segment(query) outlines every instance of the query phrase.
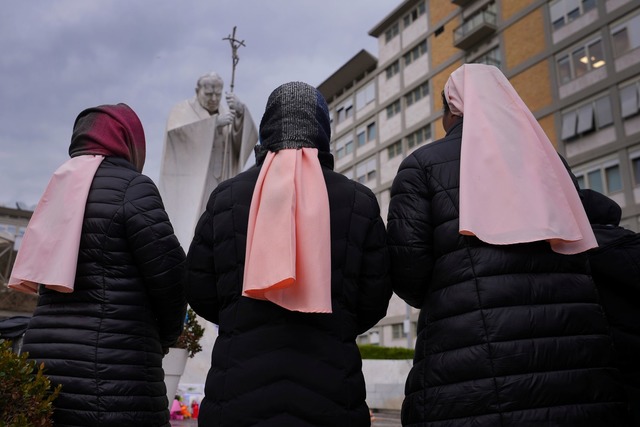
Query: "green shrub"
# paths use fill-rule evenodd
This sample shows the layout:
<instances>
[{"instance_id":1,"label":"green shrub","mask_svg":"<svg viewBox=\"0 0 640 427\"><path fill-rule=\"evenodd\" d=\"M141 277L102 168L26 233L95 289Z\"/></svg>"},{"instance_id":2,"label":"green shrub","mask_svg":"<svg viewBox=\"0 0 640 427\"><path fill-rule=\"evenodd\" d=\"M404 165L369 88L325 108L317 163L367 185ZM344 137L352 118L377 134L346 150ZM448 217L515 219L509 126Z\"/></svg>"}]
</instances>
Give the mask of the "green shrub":
<instances>
[{"instance_id":1,"label":"green shrub","mask_svg":"<svg viewBox=\"0 0 640 427\"><path fill-rule=\"evenodd\" d=\"M385 347L373 345L359 345L360 352L363 359L388 359L392 360L407 359L413 359L414 355L414 349L399 347Z\"/></svg>"},{"instance_id":2,"label":"green shrub","mask_svg":"<svg viewBox=\"0 0 640 427\"><path fill-rule=\"evenodd\" d=\"M33 426L38 427L47 427L52 426L53 400L59 395L60 385L51 391L51 381L43 374L44 364L37 366L34 361L27 360L28 354L24 353L19 355L12 351L10 341L0 339L0 426L13 427Z\"/></svg>"},{"instance_id":3,"label":"green shrub","mask_svg":"<svg viewBox=\"0 0 640 427\"><path fill-rule=\"evenodd\" d=\"M182 332L178 339L176 345L173 347L186 349L190 358L194 357L196 353L202 351L200 341L204 333L204 329L197 320L196 313L189 307L187 311L186 321Z\"/></svg>"}]
</instances>

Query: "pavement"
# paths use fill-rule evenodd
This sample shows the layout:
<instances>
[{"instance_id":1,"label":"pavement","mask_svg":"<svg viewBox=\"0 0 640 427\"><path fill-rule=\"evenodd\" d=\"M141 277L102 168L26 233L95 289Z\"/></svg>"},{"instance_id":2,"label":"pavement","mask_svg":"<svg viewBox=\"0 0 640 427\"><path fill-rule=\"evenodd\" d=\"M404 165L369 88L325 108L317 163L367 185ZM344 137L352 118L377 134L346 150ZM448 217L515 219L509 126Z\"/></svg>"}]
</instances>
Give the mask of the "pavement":
<instances>
[{"instance_id":1,"label":"pavement","mask_svg":"<svg viewBox=\"0 0 640 427\"><path fill-rule=\"evenodd\" d=\"M400 416L400 411L392 410L375 410L373 416L374 414L374 419L372 423L372 427L401 427ZM171 427L198 427L197 419L190 419L188 420L171 420Z\"/></svg>"}]
</instances>

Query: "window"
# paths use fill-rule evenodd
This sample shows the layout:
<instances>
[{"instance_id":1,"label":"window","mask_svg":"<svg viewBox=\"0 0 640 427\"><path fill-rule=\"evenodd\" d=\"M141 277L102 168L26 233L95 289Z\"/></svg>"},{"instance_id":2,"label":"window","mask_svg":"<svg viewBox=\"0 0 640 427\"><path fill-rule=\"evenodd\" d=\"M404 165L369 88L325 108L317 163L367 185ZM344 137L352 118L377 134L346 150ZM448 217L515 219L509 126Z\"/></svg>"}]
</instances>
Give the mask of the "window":
<instances>
[{"instance_id":1,"label":"window","mask_svg":"<svg viewBox=\"0 0 640 427\"><path fill-rule=\"evenodd\" d=\"M345 144L345 154L349 154L353 152L353 140L348 140Z\"/></svg>"},{"instance_id":2,"label":"window","mask_svg":"<svg viewBox=\"0 0 640 427\"><path fill-rule=\"evenodd\" d=\"M389 79L398 74L400 69L399 66L399 61L397 60L385 69L386 74L386 78Z\"/></svg>"},{"instance_id":3,"label":"window","mask_svg":"<svg viewBox=\"0 0 640 427\"><path fill-rule=\"evenodd\" d=\"M566 83L572 80L571 66L570 61L568 55L558 59L557 62L557 66L559 82L561 85Z\"/></svg>"},{"instance_id":4,"label":"window","mask_svg":"<svg viewBox=\"0 0 640 427\"><path fill-rule=\"evenodd\" d=\"M388 43L399 34L399 24L395 22L385 33L385 43Z\"/></svg>"},{"instance_id":5,"label":"window","mask_svg":"<svg viewBox=\"0 0 640 427\"><path fill-rule=\"evenodd\" d=\"M640 155L636 155L638 156L631 159L632 167L632 171L634 179L635 186L640 186Z\"/></svg>"},{"instance_id":6,"label":"window","mask_svg":"<svg viewBox=\"0 0 640 427\"><path fill-rule=\"evenodd\" d=\"M401 112L401 107L400 100L396 100L386 108L387 119L389 119Z\"/></svg>"},{"instance_id":7,"label":"window","mask_svg":"<svg viewBox=\"0 0 640 427\"><path fill-rule=\"evenodd\" d=\"M601 170L591 171L591 172L587 173L587 187L604 194L603 186L603 182Z\"/></svg>"},{"instance_id":8,"label":"window","mask_svg":"<svg viewBox=\"0 0 640 427\"><path fill-rule=\"evenodd\" d=\"M633 17L619 24L612 26L610 30L613 48L614 57L619 57L634 49L640 47L640 14L638 14Z\"/></svg>"},{"instance_id":9,"label":"window","mask_svg":"<svg viewBox=\"0 0 640 427\"><path fill-rule=\"evenodd\" d=\"M430 125L427 125L410 134L407 136L408 148L412 148L421 144L431 138L431 129Z\"/></svg>"},{"instance_id":10,"label":"window","mask_svg":"<svg viewBox=\"0 0 640 427\"><path fill-rule=\"evenodd\" d=\"M350 99L337 107L336 112L336 123L340 123L346 119L353 116L353 101Z\"/></svg>"},{"instance_id":11,"label":"window","mask_svg":"<svg viewBox=\"0 0 640 427\"><path fill-rule=\"evenodd\" d=\"M622 191L623 188L619 165L615 162L608 162L600 166L582 173L576 173L580 187L581 188L588 188L606 195Z\"/></svg>"},{"instance_id":12,"label":"window","mask_svg":"<svg viewBox=\"0 0 640 427\"><path fill-rule=\"evenodd\" d=\"M588 104L581 107L577 110L577 133L582 134L594 130L594 119L593 104Z\"/></svg>"},{"instance_id":13,"label":"window","mask_svg":"<svg viewBox=\"0 0 640 427\"><path fill-rule=\"evenodd\" d=\"M550 17L554 31L559 29L596 7L596 0L556 0L549 3Z\"/></svg>"},{"instance_id":14,"label":"window","mask_svg":"<svg viewBox=\"0 0 640 427\"><path fill-rule=\"evenodd\" d=\"M404 55L405 66L409 65L427 52L427 42L428 41L424 40L416 46L410 51Z\"/></svg>"},{"instance_id":15,"label":"window","mask_svg":"<svg viewBox=\"0 0 640 427\"><path fill-rule=\"evenodd\" d=\"M344 147L343 145L337 144L336 145L336 152L335 150L336 159L339 159L345 156Z\"/></svg>"},{"instance_id":16,"label":"window","mask_svg":"<svg viewBox=\"0 0 640 427\"><path fill-rule=\"evenodd\" d=\"M575 111L569 111L571 112L564 113L562 117L562 127L561 140L568 140L576 136L577 112Z\"/></svg>"},{"instance_id":17,"label":"window","mask_svg":"<svg viewBox=\"0 0 640 427\"><path fill-rule=\"evenodd\" d=\"M376 126L375 122L371 122L364 128L358 130L357 135L357 146L360 147L373 140L375 140L376 134Z\"/></svg>"},{"instance_id":18,"label":"window","mask_svg":"<svg viewBox=\"0 0 640 427\"><path fill-rule=\"evenodd\" d=\"M400 141L396 141L396 142L390 145L387 149L388 158L390 159L397 156L402 154L402 142Z\"/></svg>"},{"instance_id":19,"label":"window","mask_svg":"<svg viewBox=\"0 0 640 427\"><path fill-rule=\"evenodd\" d=\"M372 157L360 163L356 167L356 180L361 183L365 183L370 180L375 179L376 175L376 158Z\"/></svg>"},{"instance_id":20,"label":"window","mask_svg":"<svg viewBox=\"0 0 640 427\"><path fill-rule=\"evenodd\" d=\"M571 109L562 113L562 122L561 139L567 141L592 132L597 131L613 123L613 118L610 97L608 94L576 108Z\"/></svg>"},{"instance_id":21,"label":"window","mask_svg":"<svg viewBox=\"0 0 640 427\"><path fill-rule=\"evenodd\" d=\"M611 106L611 101L609 95L603 97L596 100L594 105L595 109L596 125L597 129L600 129L609 125L613 123L613 118Z\"/></svg>"},{"instance_id":22,"label":"window","mask_svg":"<svg viewBox=\"0 0 640 427\"><path fill-rule=\"evenodd\" d=\"M602 42L601 38L590 42L585 45L576 47L568 53L564 53L556 57L556 66L560 85L565 84L572 80L580 77L592 70L602 67L605 63Z\"/></svg>"},{"instance_id":23,"label":"window","mask_svg":"<svg viewBox=\"0 0 640 427\"><path fill-rule=\"evenodd\" d=\"M342 158L353 151L353 141L344 139L343 140L337 141L336 144L335 154L337 160L338 159Z\"/></svg>"},{"instance_id":24,"label":"window","mask_svg":"<svg viewBox=\"0 0 640 427\"><path fill-rule=\"evenodd\" d=\"M571 53L573 68L573 77L576 78L580 77L585 74L586 74L589 69L588 66L588 62L586 54L585 55L586 49L582 47Z\"/></svg>"},{"instance_id":25,"label":"window","mask_svg":"<svg viewBox=\"0 0 640 427\"><path fill-rule=\"evenodd\" d=\"M605 174L607 186L607 192L612 193L617 192L622 190L622 182L620 173L620 169L618 165L616 165L605 168Z\"/></svg>"},{"instance_id":26,"label":"window","mask_svg":"<svg viewBox=\"0 0 640 427\"><path fill-rule=\"evenodd\" d=\"M376 136L376 126L375 122L373 122L368 125L367 126L367 141L370 141L375 140Z\"/></svg>"},{"instance_id":27,"label":"window","mask_svg":"<svg viewBox=\"0 0 640 427\"><path fill-rule=\"evenodd\" d=\"M406 105L409 106L423 98L429 95L429 83L430 82L426 81L416 88L414 89L405 96Z\"/></svg>"},{"instance_id":28,"label":"window","mask_svg":"<svg viewBox=\"0 0 640 427\"><path fill-rule=\"evenodd\" d=\"M345 119L353 116L353 109L352 105L348 105L350 106L345 107Z\"/></svg>"},{"instance_id":29,"label":"window","mask_svg":"<svg viewBox=\"0 0 640 427\"><path fill-rule=\"evenodd\" d=\"M403 19L405 28L412 24L414 22L421 16L425 13L425 6L424 2L422 2L410 12L406 15L405 15Z\"/></svg>"},{"instance_id":30,"label":"window","mask_svg":"<svg viewBox=\"0 0 640 427\"><path fill-rule=\"evenodd\" d=\"M392 324L392 339L398 339L406 337L406 333L404 331L404 325L401 323L397 324Z\"/></svg>"},{"instance_id":31,"label":"window","mask_svg":"<svg viewBox=\"0 0 640 427\"><path fill-rule=\"evenodd\" d=\"M365 145L367 141L365 131L363 130L357 134L357 143L358 147Z\"/></svg>"},{"instance_id":32,"label":"window","mask_svg":"<svg viewBox=\"0 0 640 427\"><path fill-rule=\"evenodd\" d=\"M588 56L589 54L588 62L592 68L596 69L602 67L605 63L604 53L603 48L602 40L598 40L588 46ZM581 58L580 60L581 62L586 61L586 58Z\"/></svg>"},{"instance_id":33,"label":"window","mask_svg":"<svg viewBox=\"0 0 640 427\"><path fill-rule=\"evenodd\" d=\"M356 93L356 109L359 110L375 100L375 83L371 82L361 89Z\"/></svg>"},{"instance_id":34,"label":"window","mask_svg":"<svg viewBox=\"0 0 640 427\"><path fill-rule=\"evenodd\" d=\"M633 83L633 84L620 88L619 94L621 103L622 117L626 119L635 115L640 111L639 106L638 86L638 82Z\"/></svg>"},{"instance_id":35,"label":"window","mask_svg":"<svg viewBox=\"0 0 640 427\"><path fill-rule=\"evenodd\" d=\"M490 65L493 65L497 67L501 67L501 58L500 51L498 45L482 55L468 62Z\"/></svg>"}]
</instances>

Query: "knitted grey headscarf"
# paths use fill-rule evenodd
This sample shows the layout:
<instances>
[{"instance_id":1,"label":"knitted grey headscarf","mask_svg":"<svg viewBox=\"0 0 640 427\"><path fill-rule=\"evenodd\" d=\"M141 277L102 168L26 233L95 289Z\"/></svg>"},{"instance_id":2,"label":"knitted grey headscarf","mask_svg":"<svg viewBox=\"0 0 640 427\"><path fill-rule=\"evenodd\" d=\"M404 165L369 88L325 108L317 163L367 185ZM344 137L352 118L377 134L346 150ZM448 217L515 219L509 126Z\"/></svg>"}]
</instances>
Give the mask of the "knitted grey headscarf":
<instances>
[{"instance_id":1,"label":"knitted grey headscarf","mask_svg":"<svg viewBox=\"0 0 640 427\"><path fill-rule=\"evenodd\" d=\"M302 82L290 82L280 86L273 91L268 99L265 111L260 124L260 142L259 146L270 151L277 151L288 148L316 148L322 152L329 152L331 131L329 111L325 100L321 93L314 87Z\"/></svg>"}]
</instances>

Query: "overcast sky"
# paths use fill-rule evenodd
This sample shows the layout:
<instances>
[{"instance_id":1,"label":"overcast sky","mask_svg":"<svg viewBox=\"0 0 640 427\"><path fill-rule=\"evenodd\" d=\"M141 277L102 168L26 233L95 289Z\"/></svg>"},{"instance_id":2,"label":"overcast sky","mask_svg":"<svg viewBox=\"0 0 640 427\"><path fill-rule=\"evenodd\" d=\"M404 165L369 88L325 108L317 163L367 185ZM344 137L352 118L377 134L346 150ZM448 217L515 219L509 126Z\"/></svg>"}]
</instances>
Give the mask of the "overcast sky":
<instances>
[{"instance_id":1,"label":"overcast sky","mask_svg":"<svg viewBox=\"0 0 640 427\"><path fill-rule=\"evenodd\" d=\"M400 4L401 0L29 0L3 0L0 18L0 169L0 205L15 207L18 200L31 208L37 203L52 173L66 160L73 123L78 113L87 107L124 102L136 111L145 129L148 154L143 172L157 182L166 118L173 105L192 96L197 78L211 70L223 76L227 90L231 76L231 51L229 42L224 40L237 25L236 37L246 44L238 50L240 60L236 71L235 92L248 107L258 125L270 92L282 83L298 80L317 86L363 48L377 57L377 40L367 33Z\"/></svg>"}]
</instances>

